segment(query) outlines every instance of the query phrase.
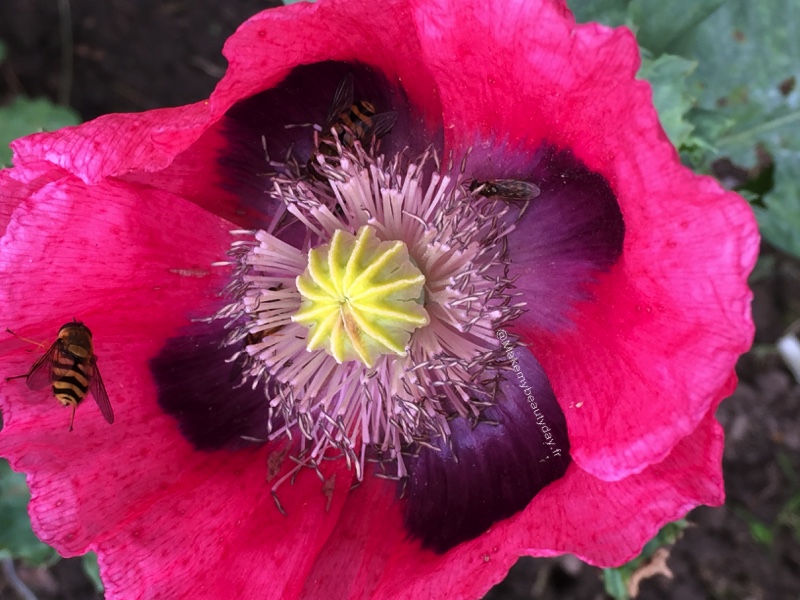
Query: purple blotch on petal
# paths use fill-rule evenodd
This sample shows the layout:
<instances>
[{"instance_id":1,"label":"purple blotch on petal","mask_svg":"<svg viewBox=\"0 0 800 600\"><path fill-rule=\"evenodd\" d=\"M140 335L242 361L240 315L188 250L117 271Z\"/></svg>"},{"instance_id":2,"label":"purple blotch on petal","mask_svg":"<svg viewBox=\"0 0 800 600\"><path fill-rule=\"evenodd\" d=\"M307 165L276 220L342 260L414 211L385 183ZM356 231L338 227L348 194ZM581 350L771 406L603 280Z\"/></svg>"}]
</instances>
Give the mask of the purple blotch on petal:
<instances>
[{"instance_id":1,"label":"purple blotch on petal","mask_svg":"<svg viewBox=\"0 0 800 600\"><path fill-rule=\"evenodd\" d=\"M508 237L512 264L510 275L517 278L514 285L521 294L519 300L527 303L526 312L514 323L515 327L526 329L533 327L553 332L570 326L570 310L575 304L592 298L590 288L599 274L610 269L621 258L625 229L621 211L612 188L604 177L591 171L569 152L546 147L538 155L533 166L516 176L539 186L542 192L532 201L517 227ZM514 177L504 173L493 177Z\"/></svg>"},{"instance_id":2,"label":"purple blotch on petal","mask_svg":"<svg viewBox=\"0 0 800 600\"><path fill-rule=\"evenodd\" d=\"M177 419L181 432L187 440L200 450L238 449L253 444L241 436L265 440L267 434L268 404L261 384L254 390L249 382L238 387L241 377L241 361L226 362L233 353L231 349L220 346L227 332L220 323L195 323L187 327L184 335L169 339L159 354L149 362L158 388L158 402L163 410Z\"/></svg>"},{"instance_id":3,"label":"purple blotch on petal","mask_svg":"<svg viewBox=\"0 0 800 600\"><path fill-rule=\"evenodd\" d=\"M284 163L291 152L301 169L305 167L314 148L314 129L309 124L324 125L338 87L347 74L352 74L354 83L354 101L370 101L378 114L389 111L397 111L397 120L390 132L381 139L381 148L391 154L409 145L421 146L419 124L414 124L408 100L398 82L391 82L382 74L363 64L336 62L322 62L295 68L282 82L275 87L238 102L226 114L221 123L221 130L228 143L220 151L218 161L225 187L241 198L243 205L264 215L264 221L254 225L263 226L276 209L266 193L273 189L271 172L280 171L280 167L269 166L264 149L265 141L270 161Z\"/></svg>"},{"instance_id":4,"label":"purple blotch on petal","mask_svg":"<svg viewBox=\"0 0 800 600\"><path fill-rule=\"evenodd\" d=\"M442 440L433 440L438 450L422 447L416 456L408 460L409 476L403 493L406 500L404 524L411 537L419 539L425 547L441 553L482 534L495 522L511 516L526 507L535 495L547 485L563 476L570 462L566 422L544 371L526 347L515 347L512 352L519 370L503 371L496 404L483 412L482 418L499 424L481 423L473 428L463 417L451 420L451 448Z\"/></svg>"}]
</instances>

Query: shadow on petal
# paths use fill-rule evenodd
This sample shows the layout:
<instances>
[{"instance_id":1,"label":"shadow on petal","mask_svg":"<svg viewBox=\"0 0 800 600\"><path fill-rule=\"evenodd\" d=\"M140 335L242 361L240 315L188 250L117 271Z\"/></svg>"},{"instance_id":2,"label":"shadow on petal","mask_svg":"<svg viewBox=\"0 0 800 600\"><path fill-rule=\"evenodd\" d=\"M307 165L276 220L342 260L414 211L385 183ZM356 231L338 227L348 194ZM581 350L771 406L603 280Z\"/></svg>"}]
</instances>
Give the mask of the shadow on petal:
<instances>
[{"instance_id":1,"label":"shadow on petal","mask_svg":"<svg viewBox=\"0 0 800 600\"><path fill-rule=\"evenodd\" d=\"M181 432L187 440L200 450L237 449L254 443L244 438L266 439L268 423L268 401L260 383L255 389L249 384L240 386L242 367L239 361L226 362L231 358L231 350L220 346L227 332L220 323L193 323L186 331L185 335L169 339L159 354L150 361L150 367L157 383L159 404L165 412L178 420Z\"/></svg>"},{"instance_id":2,"label":"shadow on petal","mask_svg":"<svg viewBox=\"0 0 800 600\"><path fill-rule=\"evenodd\" d=\"M569 152L544 148L536 164L525 178L541 188L541 194L531 202L516 230L509 235L509 251L512 258L512 274L519 277L515 284L528 308L514 325L524 328L533 327L554 332L570 325L570 310L576 303L591 299L590 287L599 274L611 268L621 257L625 232L623 217L613 190L604 177L589 170Z\"/></svg>"},{"instance_id":3,"label":"shadow on petal","mask_svg":"<svg viewBox=\"0 0 800 600\"><path fill-rule=\"evenodd\" d=\"M404 523L410 535L421 540L423 545L440 553L483 533L494 523L523 509L541 489L563 476L570 462L569 443L564 416L543 370L527 348L513 348L512 366L520 370L504 371L495 405L483 411L483 419L497 423L481 423L473 428L463 417L451 420L451 447L439 439L438 449L423 447L408 461L409 475L405 488L406 504Z\"/></svg>"}]
</instances>

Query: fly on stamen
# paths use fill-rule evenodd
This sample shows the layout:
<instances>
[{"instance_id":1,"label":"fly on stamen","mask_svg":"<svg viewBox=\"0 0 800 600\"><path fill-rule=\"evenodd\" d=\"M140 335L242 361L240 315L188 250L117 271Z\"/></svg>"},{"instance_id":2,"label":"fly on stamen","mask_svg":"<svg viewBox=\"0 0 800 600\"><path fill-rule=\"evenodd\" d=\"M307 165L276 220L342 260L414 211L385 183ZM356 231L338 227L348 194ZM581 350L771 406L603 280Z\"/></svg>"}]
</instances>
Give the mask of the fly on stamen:
<instances>
[{"instance_id":1,"label":"fly on stamen","mask_svg":"<svg viewBox=\"0 0 800 600\"><path fill-rule=\"evenodd\" d=\"M342 152L342 147L351 149L359 145L368 150L376 151L375 143L390 132L397 120L397 111L389 111L378 113L374 105L365 99L355 99L353 74L348 73L340 83L335 92L324 126L317 133L315 129L314 142L315 148L307 164L307 172L313 178L325 182L329 179L329 174L321 172L316 160L318 156L326 157L337 161Z\"/></svg>"}]
</instances>

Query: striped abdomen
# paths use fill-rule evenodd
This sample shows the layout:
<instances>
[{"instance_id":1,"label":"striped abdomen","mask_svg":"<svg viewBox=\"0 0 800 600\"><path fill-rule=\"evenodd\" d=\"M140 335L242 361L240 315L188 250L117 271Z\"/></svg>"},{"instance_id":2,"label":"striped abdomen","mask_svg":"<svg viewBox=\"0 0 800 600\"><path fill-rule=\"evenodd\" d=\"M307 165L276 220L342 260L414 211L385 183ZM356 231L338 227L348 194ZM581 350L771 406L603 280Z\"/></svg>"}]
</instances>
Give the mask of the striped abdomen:
<instances>
[{"instance_id":1,"label":"striped abdomen","mask_svg":"<svg viewBox=\"0 0 800 600\"><path fill-rule=\"evenodd\" d=\"M77 406L86 396L93 373L91 367L87 367L87 360L74 356L69 353L61 352L56 356L52 366L53 370L53 381L52 386L55 397L65 406Z\"/></svg>"},{"instance_id":2,"label":"striped abdomen","mask_svg":"<svg viewBox=\"0 0 800 600\"><path fill-rule=\"evenodd\" d=\"M350 106L348 109L340 113L337 120L332 124L341 142L347 146L352 146L356 140L366 142L373 124L372 118L377 114L374 105L367 101L358 101Z\"/></svg>"}]
</instances>

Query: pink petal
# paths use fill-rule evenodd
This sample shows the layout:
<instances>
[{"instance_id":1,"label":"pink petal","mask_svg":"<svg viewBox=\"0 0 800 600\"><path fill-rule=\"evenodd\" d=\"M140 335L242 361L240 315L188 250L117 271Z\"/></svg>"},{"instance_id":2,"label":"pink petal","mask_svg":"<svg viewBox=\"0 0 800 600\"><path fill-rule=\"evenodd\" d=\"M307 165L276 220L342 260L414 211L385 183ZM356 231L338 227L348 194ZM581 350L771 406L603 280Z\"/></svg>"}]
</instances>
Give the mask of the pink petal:
<instances>
[{"instance_id":1,"label":"pink petal","mask_svg":"<svg viewBox=\"0 0 800 600\"><path fill-rule=\"evenodd\" d=\"M221 280L208 272L210 261L227 247L227 225L189 203L164 193L149 192L112 182L89 187L74 178L66 177L44 186L18 206L0 243L0 274L5 284L0 291L0 302L4 316L20 335L51 344L60 325L76 317L86 320L93 332L99 364L117 415L117 423L110 428L90 402L79 407L75 433L67 432L68 413L61 409L49 390L30 392L21 381L4 385L0 398L5 424L0 437L0 453L10 457L17 468L34 471L54 461L60 464L55 473L70 473L71 465L85 461L90 471L99 459L113 463L114 453L99 448L114 448L128 420L145 417L169 423L153 403L145 406L136 386L130 387L125 364L154 349L185 317L192 304L216 293ZM0 364L2 377L24 373L42 351L19 342ZM47 539L66 551L68 546L43 532ZM196 235L207 244L196 248ZM187 222L194 224L190 234L184 226Z\"/></svg>"},{"instance_id":2,"label":"pink petal","mask_svg":"<svg viewBox=\"0 0 800 600\"><path fill-rule=\"evenodd\" d=\"M48 164L46 170L31 179L24 178L20 180L16 177L20 174L13 169L0 169L0 189L3 193L0 197L0 238L4 235L13 213L20 204L33 193L44 185L61 177L66 174L57 169L52 169Z\"/></svg>"},{"instance_id":3,"label":"pink petal","mask_svg":"<svg viewBox=\"0 0 800 600\"><path fill-rule=\"evenodd\" d=\"M299 474L295 483L281 488L281 500L289 513L285 517L279 513L265 482L266 452L217 453L206 455L187 449L183 456L168 456L176 461L182 470L171 474L175 479L161 476L163 490L139 501L147 503L147 512L131 515L121 527L109 528L96 545L101 557L107 598L259 598L279 600L296 597L319 549L327 539L345 499L351 475L340 462L324 467L326 477L336 474L338 478L329 513L316 475L308 470Z\"/></svg>"},{"instance_id":4,"label":"pink petal","mask_svg":"<svg viewBox=\"0 0 800 600\"><path fill-rule=\"evenodd\" d=\"M0 304L8 323L28 337L53 339L59 326L73 317L94 317L92 328L99 344L105 335L112 335L124 342L133 339L149 339L177 328L187 312L201 313L226 280L222 269L212 272L211 262L222 258L229 245L231 225L172 195L109 181L93 186L87 186L75 178L66 177L42 187L17 207L0 244L0 273L5 285L0 290Z\"/></svg>"},{"instance_id":5,"label":"pink petal","mask_svg":"<svg viewBox=\"0 0 800 600\"><path fill-rule=\"evenodd\" d=\"M177 154L194 142L208 124L212 109L207 101L179 108L161 109L135 114L118 114L106 115L84 124L51 132L34 134L12 142L15 166L24 171L31 162L46 161L79 177L86 183L96 183L105 177L122 175L134 171L157 171L169 165Z\"/></svg>"},{"instance_id":6,"label":"pink petal","mask_svg":"<svg viewBox=\"0 0 800 600\"><path fill-rule=\"evenodd\" d=\"M325 61L296 68L275 87L236 103L218 124L203 137L218 130L223 144L213 149L212 156L220 181L216 184L237 197L236 210L251 221L246 228L265 227L279 204L268 196L274 189L274 173L285 171L293 161L300 167L308 163L315 145L313 131L309 124L325 123L337 88L349 76L353 84L354 98L369 100L379 113L392 110L396 119L390 133L381 140L381 147L388 155L405 150L420 153L430 145L431 133L420 123L417 108L411 106L399 82L362 64ZM191 150L206 143L202 138ZM193 160L204 158L194 153ZM170 176L175 169L169 168Z\"/></svg>"},{"instance_id":7,"label":"pink petal","mask_svg":"<svg viewBox=\"0 0 800 600\"><path fill-rule=\"evenodd\" d=\"M482 535L494 524L523 510L542 489L563 477L570 465L569 444L565 419L542 368L527 348L510 346L509 354L513 359L513 370L502 374L494 398L496 405L485 409L481 417L497 424L474 424L461 417L450 419L451 439L447 442L440 439L430 440L434 448L420 448L414 456L406 459L409 476L402 484L404 503L404 526L409 535L421 541L424 548L444 553L462 542Z\"/></svg>"},{"instance_id":8,"label":"pink petal","mask_svg":"<svg viewBox=\"0 0 800 600\"><path fill-rule=\"evenodd\" d=\"M523 171L525 180L535 181L541 190L541 195L531 202L509 237L509 250L512 261L510 276L515 278L515 291L527 304L525 312L514 322L514 328L523 331L542 329L553 334L573 328L576 308L581 302L594 299L591 289L600 274L606 272L618 262L622 254L626 227L615 195L603 177L588 170L568 152L555 153L549 146L537 152L531 171Z\"/></svg>"},{"instance_id":9,"label":"pink petal","mask_svg":"<svg viewBox=\"0 0 800 600\"><path fill-rule=\"evenodd\" d=\"M133 366L113 369L107 381L117 381L116 407L125 410L112 427L79 414L74 433L67 432L65 414L55 427L12 414L9 431L0 438L0 452L7 455L11 448L22 449L21 455L11 456L13 468L30 472L29 481L32 491L30 510L34 531L68 557L92 550L98 551L107 598L216 598L231 597L290 598L296 595L319 547L325 542L346 497L352 475L341 462L324 466L325 476L338 475L329 513L318 477L308 469L298 475L295 485L283 485L279 496L289 515L280 515L266 483L267 450L211 453L198 453L182 438L173 420L155 409L155 391L145 360L156 344L139 343L125 347ZM122 388L133 392L123 396Z\"/></svg>"},{"instance_id":10,"label":"pink petal","mask_svg":"<svg viewBox=\"0 0 800 600\"><path fill-rule=\"evenodd\" d=\"M622 210L626 233L623 255L613 274L600 277L593 302L585 304L572 332L556 336L544 330L528 332L533 351L543 364L567 416L574 461L601 479L616 480L664 459L678 440L692 432L719 396L738 356L750 346L753 333L746 278L756 259L758 236L752 212L740 196L725 191L713 180L696 176L680 165L657 120L648 84L633 79L640 59L632 33L593 25L577 27L548 2L526 3L434 0L420 2L416 17L427 62L437 81L447 123L471 123L475 126L446 128L447 141L452 148L482 147L498 132L506 132L503 140L494 141L494 160L521 161L545 142L567 149L610 182Z\"/></svg>"},{"instance_id":11,"label":"pink petal","mask_svg":"<svg viewBox=\"0 0 800 600\"><path fill-rule=\"evenodd\" d=\"M0 438L0 454L24 457L24 463L35 472L38 462L61 458L66 466L77 456L83 456L85 439L79 430L99 426L98 434L92 437L92 442L112 448L128 420L144 416L171 424L154 403L144 404L138 387L129 385L125 365L156 352L165 339L192 316L203 316L224 281L223 272L211 274L210 262L224 254L229 242L229 224L169 194L138 189L112 181L89 187L70 176L47 184L18 206L0 243L0 276L5 284L0 290L0 304L6 323L20 335L50 345L60 326L74 318L84 320L93 332L99 366L117 416L116 424L109 428L90 401L79 407L75 434L67 432L68 415L47 390L32 393L22 381L6 383L0 397L5 422ZM0 377L23 374L44 350L10 336L0 366Z\"/></svg>"},{"instance_id":12,"label":"pink petal","mask_svg":"<svg viewBox=\"0 0 800 600\"><path fill-rule=\"evenodd\" d=\"M226 42L224 53L229 62L228 72L212 96L212 104L221 96L232 96L241 99L274 86L295 66L327 61L359 62L372 67L393 80L400 80L411 102L418 110L420 119L439 123L441 109L417 39L413 34L414 27L407 0L391 0L380 3L380 10L367 0L331 0L318 3L298 3L281 9L264 11L251 18Z\"/></svg>"},{"instance_id":13,"label":"pink petal","mask_svg":"<svg viewBox=\"0 0 800 600\"><path fill-rule=\"evenodd\" d=\"M423 551L416 542L409 541L403 528L398 503L392 499L393 487L386 485L365 485L352 492L338 524L309 576L302 598L308 600L323 597L383 600L423 600L440 598L443 590L454 600L480 597L495 583L501 580L520 555L546 556L572 552L592 564L608 566L621 564L636 555L661 526L684 515L691 508L699 504L720 505L724 496L721 469L723 432L710 413L694 433L679 442L664 461L620 482L610 483L596 478L573 465L565 477L540 493L524 512L498 524L480 538L463 544L444 555Z\"/></svg>"},{"instance_id":14,"label":"pink petal","mask_svg":"<svg viewBox=\"0 0 800 600\"><path fill-rule=\"evenodd\" d=\"M669 452L674 440L691 432L709 409L733 390L726 387L738 356L750 347L753 331L750 313L751 293L745 282L757 255L758 239L751 211L737 195L723 193L711 179L698 180L677 169L667 189L660 190L663 205L654 198L649 223L658 223L649 240L640 238L644 224L630 225L622 267L601 282L597 303L585 306L574 332L540 341L549 350L541 358L567 416L575 461L601 478L616 479L657 461ZM670 202L670 196L680 195L681 183L686 191L683 205Z\"/></svg>"},{"instance_id":15,"label":"pink petal","mask_svg":"<svg viewBox=\"0 0 800 600\"><path fill-rule=\"evenodd\" d=\"M150 597L187 597L205 588L210 597L222 597L210 591L227 584L247 595L269 583L273 599L291 596L334 522L352 475L342 464L332 465L327 475L340 472L329 515L319 481L311 471L300 474L295 485L281 487L281 498L290 516L280 516L265 481L267 448L252 452L203 454L195 451L178 431L176 422L157 407L155 386L147 363L188 316L206 316L224 278L210 273L208 265L227 250L229 224L176 197L110 181L89 187L71 177L44 186L18 207L0 244L0 273L6 283L0 295L4 314L23 336L52 341L59 325L75 316L86 320L92 329L100 367L117 417L110 427L89 400L79 407L74 432L67 431L68 412L60 408L49 390L30 392L22 382L6 384L0 396L5 425L0 437L0 455L7 456L15 469L28 472L32 495L30 510L35 532L67 557L97 548L109 598ZM20 344L0 364L0 376L16 375L27 369L38 354ZM214 561L236 554L235 570L214 568ZM296 546L269 542L295 535Z\"/></svg>"}]
</instances>

